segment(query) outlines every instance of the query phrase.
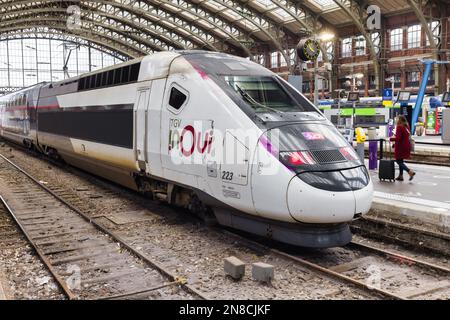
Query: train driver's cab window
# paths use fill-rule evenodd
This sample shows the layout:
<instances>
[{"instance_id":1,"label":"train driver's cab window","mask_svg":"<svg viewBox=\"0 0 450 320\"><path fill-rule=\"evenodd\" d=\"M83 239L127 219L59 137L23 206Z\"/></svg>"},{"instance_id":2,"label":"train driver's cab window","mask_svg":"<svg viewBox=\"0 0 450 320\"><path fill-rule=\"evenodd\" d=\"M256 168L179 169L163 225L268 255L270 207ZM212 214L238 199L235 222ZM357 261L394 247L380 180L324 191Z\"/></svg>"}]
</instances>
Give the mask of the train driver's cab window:
<instances>
[{"instance_id":1,"label":"train driver's cab window","mask_svg":"<svg viewBox=\"0 0 450 320\"><path fill-rule=\"evenodd\" d=\"M188 98L187 93L185 93L181 91L183 89L175 87L172 87L170 91L169 104L170 107L176 110L180 110L186 103Z\"/></svg>"}]
</instances>

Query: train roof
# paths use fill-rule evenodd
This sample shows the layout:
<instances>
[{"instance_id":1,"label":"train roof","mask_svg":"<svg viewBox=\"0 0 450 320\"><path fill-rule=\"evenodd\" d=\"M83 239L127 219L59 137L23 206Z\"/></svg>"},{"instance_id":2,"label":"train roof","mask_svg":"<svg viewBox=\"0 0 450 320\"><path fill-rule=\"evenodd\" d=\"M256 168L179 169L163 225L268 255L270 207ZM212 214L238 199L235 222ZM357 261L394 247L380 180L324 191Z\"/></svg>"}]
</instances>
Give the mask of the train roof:
<instances>
[{"instance_id":1,"label":"train roof","mask_svg":"<svg viewBox=\"0 0 450 320\"><path fill-rule=\"evenodd\" d=\"M46 89L65 87L77 83L80 78L89 77L89 76L135 64L140 63L145 70L145 76L143 80L155 78L167 75L171 62L177 57L182 56L188 61L205 72L210 74L221 75L263 75L272 76L273 72L256 63L244 58L224 53L200 50L180 50L176 51L166 51L160 52L134 59L118 64L66 79L54 82L43 82L2 97L16 94L36 87L43 87Z\"/></svg>"},{"instance_id":2,"label":"train roof","mask_svg":"<svg viewBox=\"0 0 450 320\"><path fill-rule=\"evenodd\" d=\"M219 75L247 75L272 76L274 73L262 66L245 58L240 57L218 52L189 50L185 51L178 51L184 58L207 73Z\"/></svg>"}]
</instances>

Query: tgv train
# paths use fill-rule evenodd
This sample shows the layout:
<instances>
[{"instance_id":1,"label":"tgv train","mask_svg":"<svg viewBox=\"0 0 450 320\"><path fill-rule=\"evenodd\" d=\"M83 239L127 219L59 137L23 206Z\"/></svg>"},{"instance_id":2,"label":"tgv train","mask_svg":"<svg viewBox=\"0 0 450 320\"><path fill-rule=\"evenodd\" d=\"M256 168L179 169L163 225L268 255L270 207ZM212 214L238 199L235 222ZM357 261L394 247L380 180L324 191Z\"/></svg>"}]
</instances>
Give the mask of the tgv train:
<instances>
[{"instance_id":1,"label":"tgv train","mask_svg":"<svg viewBox=\"0 0 450 320\"><path fill-rule=\"evenodd\" d=\"M372 202L373 187L367 170L352 148L315 106L284 80L256 63L231 55L201 51L160 52L159 53L56 83L43 83L0 98L1 136L133 189L137 190L174 205L184 207L205 217L215 218L220 224L294 245L319 248L346 245L351 239L348 222L368 212Z\"/></svg>"}]
</instances>

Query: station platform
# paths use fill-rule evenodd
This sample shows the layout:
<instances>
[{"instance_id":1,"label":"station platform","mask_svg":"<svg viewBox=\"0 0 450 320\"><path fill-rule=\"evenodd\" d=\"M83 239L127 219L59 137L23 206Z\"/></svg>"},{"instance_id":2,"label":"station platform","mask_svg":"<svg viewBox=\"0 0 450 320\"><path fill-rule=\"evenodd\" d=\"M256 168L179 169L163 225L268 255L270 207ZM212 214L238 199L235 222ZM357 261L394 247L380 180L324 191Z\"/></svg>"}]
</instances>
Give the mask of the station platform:
<instances>
[{"instance_id":1,"label":"station platform","mask_svg":"<svg viewBox=\"0 0 450 320\"><path fill-rule=\"evenodd\" d=\"M412 160L419 161L419 162L444 163L450 166L450 145L443 144L440 136L422 136L420 137L414 137L415 142L415 148L412 154ZM389 152L389 147L385 141L383 151L385 156L387 156L387 152ZM367 141L365 144L365 150L368 151L369 149L369 144ZM356 148L357 144L356 142L353 142L353 146ZM380 147L378 143L378 151Z\"/></svg>"},{"instance_id":2,"label":"station platform","mask_svg":"<svg viewBox=\"0 0 450 320\"><path fill-rule=\"evenodd\" d=\"M370 215L381 215L385 217L399 221L411 222L439 232L450 233L450 167L444 167L407 163L408 166L417 173L412 182L408 180L409 176L405 173L403 182L398 181L394 182L380 181L378 177L378 170L370 170L375 189L374 196L374 200ZM398 174L398 168L396 164L396 177Z\"/></svg>"},{"instance_id":3,"label":"station platform","mask_svg":"<svg viewBox=\"0 0 450 320\"><path fill-rule=\"evenodd\" d=\"M426 144L430 145L441 146L450 148L450 144L444 144L440 135L425 135L423 136L414 136L416 143L424 145Z\"/></svg>"},{"instance_id":4,"label":"station platform","mask_svg":"<svg viewBox=\"0 0 450 320\"><path fill-rule=\"evenodd\" d=\"M415 144L415 149L414 153L419 154L441 156L450 156L450 144L444 144L440 136L414 136Z\"/></svg>"}]
</instances>

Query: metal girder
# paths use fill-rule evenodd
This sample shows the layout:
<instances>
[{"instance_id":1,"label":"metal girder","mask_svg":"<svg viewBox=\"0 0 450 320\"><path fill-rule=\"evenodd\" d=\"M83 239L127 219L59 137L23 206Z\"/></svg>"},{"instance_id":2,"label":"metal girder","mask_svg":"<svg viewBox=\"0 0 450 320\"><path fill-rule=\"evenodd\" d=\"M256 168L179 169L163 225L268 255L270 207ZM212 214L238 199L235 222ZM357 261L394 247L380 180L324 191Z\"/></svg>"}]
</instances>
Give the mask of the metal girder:
<instances>
[{"instance_id":1,"label":"metal girder","mask_svg":"<svg viewBox=\"0 0 450 320\"><path fill-rule=\"evenodd\" d=\"M266 19L259 13L254 10L248 9L248 2L243 3L239 1L227 0L211 0L233 12L241 18L237 21L233 21L233 23L239 22L244 20L255 27L258 31L262 32L265 36L269 38L270 42L277 48L283 56L289 68L290 62L289 56L286 52L281 44L269 31L269 29L279 29L279 26L275 25ZM209 9L205 9L202 5L204 5L207 0L203 0L197 3L202 8L209 11ZM254 34L256 30L248 30L250 35ZM220 11L224 12L225 10Z\"/></svg>"},{"instance_id":2,"label":"metal girder","mask_svg":"<svg viewBox=\"0 0 450 320\"><path fill-rule=\"evenodd\" d=\"M31 38L46 38L63 40L67 38L74 38L73 42L77 43L81 40L91 43L97 50L105 52L117 57L121 57L124 61L138 57L142 55L134 50L132 52L127 48L120 47L115 43L109 42L108 39L94 36L86 36L80 37L76 35L67 34L66 30L62 29L57 26L52 28L45 26L37 26L33 27L21 26L17 26L2 30L1 32L0 41L4 40L17 39L24 38L22 39Z\"/></svg>"},{"instance_id":3,"label":"metal girder","mask_svg":"<svg viewBox=\"0 0 450 320\"><path fill-rule=\"evenodd\" d=\"M317 22L320 17L310 11L305 9L303 6L301 12L305 15L304 19L301 19L299 14L294 12L297 11L300 4L298 3L293 4L290 0L272 0L272 2L280 8L284 9L287 13L293 17L297 22L305 28L305 30L315 35L317 33L318 33L321 26L317 26ZM328 59L327 51L324 46L322 42L319 42L324 62L329 62L329 57ZM314 22L310 25L307 20L307 15L309 14ZM295 11L291 11L292 6L295 10Z\"/></svg>"},{"instance_id":4,"label":"metal girder","mask_svg":"<svg viewBox=\"0 0 450 320\"><path fill-rule=\"evenodd\" d=\"M432 50L433 60L438 61L439 59L438 45L434 38L433 32L423 13L423 9L422 4L414 0L407 0L408 3L413 10L415 14L419 20L421 24L424 29L429 40L430 46ZM434 63L434 69L435 83L434 90L436 95L439 94L439 89L438 91L440 81L439 72L439 65Z\"/></svg>"},{"instance_id":5,"label":"metal girder","mask_svg":"<svg viewBox=\"0 0 450 320\"><path fill-rule=\"evenodd\" d=\"M71 31L81 36L84 33L90 33L95 32L111 39L111 40L126 44L132 48L140 48L140 50L143 54L147 54L156 51L168 50L172 48L165 48L157 44L144 41L137 36L128 34L123 30L101 22L85 18L84 20L85 28ZM41 25L43 21L51 23L55 22L59 22L67 28L66 21L61 19L59 16L43 16L37 17L30 15L31 16L22 19L4 20L0 21L0 31L4 28L17 25L35 25L38 21Z\"/></svg>"},{"instance_id":6,"label":"metal girder","mask_svg":"<svg viewBox=\"0 0 450 320\"><path fill-rule=\"evenodd\" d=\"M367 47L368 46L373 63L375 77L376 91L380 94L380 66L377 55L375 46L372 41L370 33L366 29L363 23L362 19L361 8L359 3L353 3L354 0L333 0L351 19L362 35L365 39Z\"/></svg>"},{"instance_id":7,"label":"metal girder","mask_svg":"<svg viewBox=\"0 0 450 320\"><path fill-rule=\"evenodd\" d=\"M72 43L81 45L86 47L90 47L109 55L117 59L124 61L131 59L133 57L123 53L119 53L114 47L108 47L103 44L97 43L97 40L93 38L84 39L77 36L69 35L58 30L48 30L48 28L35 27L31 29L20 29L12 31L5 32L0 35L0 41L8 40L25 39L45 39L58 40Z\"/></svg>"},{"instance_id":8,"label":"metal girder","mask_svg":"<svg viewBox=\"0 0 450 320\"><path fill-rule=\"evenodd\" d=\"M193 46L202 48L205 47L210 50L216 51L218 49L211 43L212 41L208 42L200 33L196 33L184 28L187 25L173 18L171 19L164 16L155 14L149 10L145 10L141 8L136 8L133 6L122 6L116 3L114 6L111 6L108 1L97 1L86 4L89 6L93 6L98 3L102 6L101 8L97 7L95 8L100 12L104 12L116 16L121 13L122 13L126 16L128 20L136 21L137 20L148 23L147 24L148 29L153 26L155 30L161 29L168 36L175 39L177 41L182 41L177 38L184 38L186 42L192 42ZM184 29L182 33L178 29L178 28ZM172 34L177 35L176 39ZM186 38L186 33L190 35ZM198 45L194 45L195 42Z\"/></svg>"},{"instance_id":9,"label":"metal girder","mask_svg":"<svg viewBox=\"0 0 450 320\"><path fill-rule=\"evenodd\" d=\"M112 15L118 18L122 16L121 23L128 19L130 25L135 24L136 19L147 23L147 29L150 31L143 33L152 35L158 33L160 37L165 36L165 40L168 44L173 43L187 42L183 45L177 47L187 47L191 48L198 47L205 47L210 50L218 50L212 43L208 42L197 34L195 34L184 29L185 25L179 25L161 15L157 15L148 10L142 10L133 5L131 6L121 6L121 3L108 1L90 1L88 2L79 2L78 6L82 9L82 13L86 13L83 10L90 12L102 13ZM33 1L33 5L27 5L27 1L20 0L13 3L9 2L0 4L0 9L5 10L4 14L8 14L13 6L17 10L28 10L32 8L38 8L46 6L53 8L58 7L65 10L67 6L61 6L61 1L53 0L49 0ZM183 32L178 31L177 28L183 28ZM66 13L65 18L69 17ZM188 32L189 37L185 36ZM197 45L193 45L194 41Z\"/></svg>"},{"instance_id":10,"label":"metal girder","mask_svg":"<svg viewBox=\"0 0 450 320\"><path fill-rule=\"evenodd\" d=\"M216 26L210 30L206 30L200 27L193 28L194 23L166 12L160 12L153 7L148 5L148 1L131 0L123 1L108 1L96 0L79 2L79 6L89 7L98 11L101 9L95 7L96 4L101 4L104 12L111 11L118 16L122 16L130 20L140 19L148 23L148 28L160 29L168 35L178 34L178 39L183 38L187 41L198 44L189 48L205 48L209 50L218 50L214 44L227 41L223 36L223 32L221 37L218 37L220 26ZM26 9L27 5L30 1L19 0L14 2L0 3L0 8L7 12L11 8L19 8ZM61 7L61 0L38 0L31 2L36 6L48 4L56 4ZM238 43L229 43L234 47L243 47ZM61 8L67 8L67 4Z\"/></svg>"},{"instance_id":11,"label":"metal girder","mask_svg":"<svg viewBox=\"0 0 450 320\"><path fill-rule=\"evenodd\" d=\"M152 28L152 25L146 24L145 25L141 22L142 18L137 15L130 13L130 16L127 18L122 17L119 15L107 12L100 10L100 8L87 6L80 2L80 6L82 15L98 15L102 18L106 18L117 21L124 25L126 25L138 31L141 31L145 34L149 34L156 37L160 40L168 44L178 48L187 49L189 45L189 47L194 47L194 44L191 42L187 43L186 39L172 31L163 27L160 31L158 28ZM48 10L52 10L54 12L59 11L63 16L66 10L62 8L49 7ZM25 11L31 10L30 11L34 8L27 8ZM211 49L216 49L212 46L210 46ZM206 45L205 42L201 44ZM22 9L20 12L24 12Z\"/></svg>"},{"instance_id":12,"label":"metal girder","mask_svg":"<svg viewBox=\"0 0 450 320\"><path fill-rule=\"evenodd\" d=\"M114 31L135 41L141 42L148 47L158 51L170 49L170 44L164 45L160 38L163 35L157 35L159 41L154 41L156 40L149 41L138 36L132 34L127 26L129 21L125 19L120 19L120 17L115 17L111 15L104 14L102 19L96 19L89 17L92 13L82 13L81 17L82 22L86 27L86 24L95 24ZM21 21L25 18L37 18L42 16L44 19L50 15L56 19L63 20L63 16L57 13L64 13L66 10L59 8L41 8L43 9L20 10L17 15L9 15L9 19L3 19L0 24L7 22L15 23L17 21ZM180 44L175 49L185 49L184 45ZM120 22L120 24L114 24L109 20L114 20Z\"/></svg>"},{"instance_id":13,"label":"metal girder","mask_svg":"<svg viewBox=\"0 0 450 320\"><path fill-rule=\"evenodd\" d=\"M110 11L117 15L122 14L128 18L133 19L132 15L140 19L142 19L163 29L168 34L174 33L181 37L187 38L190 41L196 42L201 47L206 47L207 49L216 51L218 50L213 43L223 41L223 40L215 35L211 34L211 30L206 30L198 27L195 33L189 26L189 21L177 17L167 12L159 12L146 1L131 1L127 4L116 2L111 3L111 1L98 0L89 2L88 5L93 5L97 3L102 5L102 11Z\"/></svg>"},{"instance_id":14,"label":"metal girder","mask_svg":"<svg viewBox=\"0 0 450 320\"><path fill-rule=\"evenodd\" d=\"M248 42L251 35L247 34L241 29L234 25L227 23L222 17L218 17L210 13L196 5L191 4L183 0L148 0L144 2L150 3L156 7L172 14L176 14L179 17L183 17L186 21L186 16L190 18L189 23L196 27L200 26L204 29L209 27L208 33L218 32L227 36L236 43L233 44L239 46L245 51L248 56L252 55L251 51L244 43ZM230 40L222 36L222 41L227 41Z\"/></svg>"},{"instance_id":15,"label":"metal girder","mask_svg":"<svg viewBox=\"0 0 450 320\"><path fill-rule=\"evenodd\" d=\"M52 30L56 30L68 34L82 38L117 51L124 55L128 56L132 58L136 58L146 54L141 48L132 46L128 43L119 39L113 39L101 33L94 30L88 33L83 33L79 34L68 31L66 24L59 21L44 21L36 20L33 26L26 24L15 24L8 27L0 28L0 35L7 34L8 32L20 30L28 34L32 34L37 27L48 28L47 32L52 32Z\"/></svg>"},{"instance_id":16,"label":"metal girder","mask_svg":"<svg viewBox=\"0 0 450 320\"><path fill-rule=\"evenodd\" d=\"M103 33L112 42L116 37L130 46L135 46L138 53L153 50L184 49L203 48L209 50L236 51L252 57L256 52L252 52L251 47L257 42L263 41L279 50L289 67L290 61L287 51L286 34L296 40L301 30L297 33L286 27L287 23L295 22L310 33L318 32L310 20L318 21L317 15L297 0L273 0L266 5L256 1L246 0L88 0L80 0L68 1L54 0L0 0L0 19L5 22L7 16L19 19L26 16L31 18L31 13L42 15L49 15L51 10L56 21L58 13L61 21L68 18L70 14L66 12L68 6L75 5L80 6L83 23L94 28L97 33ZM78 36L83 36L81 31Z\"/></svg>"},{"instance_id":17,"label":"metal girder","mask_svg":"<svg viewBox=\"0 0 450 320\"><path fill-rule=\"evenodd\" d=\"M414 0L407 0L408 4L410 5L420 22L426 33L430 43L431 48L435 50L436 52L436 59L437 57L437 51L438 47L436 41L435 41L433 33L423 13L421 6L422 5Z\"/></svg>"},{"instance_id":18,"label":"metal girder","mask_svg":"<svg viewBox=\"0 0 450 320\"><path fill-rule=\"evenodd\" d=\"M290 16L307 30L307 31L314 32L316 31L313 25L309 24L307 20L308 14L314 18L312 19L316 19L316 15L310 11L304 9L300 10L300 3L294 3L293 1L287 0L272 0L273 3L278 7L286 11ZM300 18L301 14L304 14L304 19Z\"/></svg>"}]
</instances>

